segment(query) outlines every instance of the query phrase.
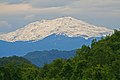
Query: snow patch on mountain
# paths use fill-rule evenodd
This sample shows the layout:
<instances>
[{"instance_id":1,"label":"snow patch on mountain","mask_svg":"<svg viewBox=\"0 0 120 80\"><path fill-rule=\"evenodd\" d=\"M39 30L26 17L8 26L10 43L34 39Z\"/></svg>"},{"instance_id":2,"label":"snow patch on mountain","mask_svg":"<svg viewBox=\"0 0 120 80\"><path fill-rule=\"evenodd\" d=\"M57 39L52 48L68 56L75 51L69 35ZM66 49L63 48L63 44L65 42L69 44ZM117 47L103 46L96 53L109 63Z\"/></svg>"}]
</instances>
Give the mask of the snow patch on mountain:
<instances>
[{"instance_id":1,"label":"snow patch on mountain","mask_svg":"<svg viewBox=\"0 0 120 80\"><path fill-rule=\"evenodd\" d=\"M34 22L29 24L22 28L15 31L4 34L0 34L0 40L9 41L7 42L23 41L35 41L44 39L44 38L53 34L60 35L67 35L69 37L82 37L86 39L90 38L91 37L99 37L108 35L113 33L113 30L105 28L106 27L100 27L92 25L77 19L70 17L62 17L64 18L59 18L51 20L43 20Z\"/></svg>"}]
</instances>

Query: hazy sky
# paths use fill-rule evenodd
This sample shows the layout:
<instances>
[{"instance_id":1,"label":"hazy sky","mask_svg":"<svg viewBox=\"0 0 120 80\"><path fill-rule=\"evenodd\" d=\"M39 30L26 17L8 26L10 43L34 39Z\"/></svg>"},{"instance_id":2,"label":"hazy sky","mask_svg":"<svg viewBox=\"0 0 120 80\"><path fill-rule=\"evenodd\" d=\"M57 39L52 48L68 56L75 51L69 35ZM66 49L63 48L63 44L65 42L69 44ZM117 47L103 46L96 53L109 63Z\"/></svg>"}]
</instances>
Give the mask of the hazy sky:
<instances>
[{"instance_id":1,"label":"hazy sky","mask_svg":"<svg viewBox=\"0 0 120 80\"><path fill-rule=\"evenodd\" d=\"M112 29L116 29L120 28L120 0L0 0L0 33L7 32L9 32L17 29L21 27L23 27L29 23L37 20L46 19L53 19L58 17L69 16L79 19L92 24L101 26L105 26Z\"/></svg>"}]
</instances>

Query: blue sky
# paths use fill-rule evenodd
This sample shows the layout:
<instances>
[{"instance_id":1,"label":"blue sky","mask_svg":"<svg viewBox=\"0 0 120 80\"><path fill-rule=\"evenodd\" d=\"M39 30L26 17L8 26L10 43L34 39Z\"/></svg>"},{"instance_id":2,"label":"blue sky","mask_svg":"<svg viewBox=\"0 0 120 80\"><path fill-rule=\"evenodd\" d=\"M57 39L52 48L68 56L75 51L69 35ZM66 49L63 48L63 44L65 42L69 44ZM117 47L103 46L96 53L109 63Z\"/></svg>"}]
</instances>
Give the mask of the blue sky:
<instances>
[{"instance_id":1,"label":"blue sky","mask_svg":"<svg viewBox=\"0 0 120 80\"><path fill-rule=\"evenodd\" d=\"M46 19L53 19L59 17L70 16L84 21L95 25L104 26L108 28L115 29L116 29L120 28L120 0L0 0L0 33L8 32L13 31L19 28L23 27L29 23L37 20Z\"/></svg>"}]
</instances>

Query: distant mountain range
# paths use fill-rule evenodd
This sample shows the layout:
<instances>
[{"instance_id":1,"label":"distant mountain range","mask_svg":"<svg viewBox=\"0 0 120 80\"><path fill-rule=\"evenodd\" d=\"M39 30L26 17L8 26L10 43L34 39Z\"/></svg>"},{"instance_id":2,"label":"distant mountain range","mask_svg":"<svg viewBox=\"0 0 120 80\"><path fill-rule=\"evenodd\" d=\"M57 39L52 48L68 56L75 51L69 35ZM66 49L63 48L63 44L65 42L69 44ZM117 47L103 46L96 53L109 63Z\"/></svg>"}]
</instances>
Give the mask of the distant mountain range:
<instances>
[{"instance_id":1,"label":"distant mountain range","mask_svg":"<svg viewBox=\"0 0 120 80\"><path fill-rule=\"evenodd\" d=\"M52 62L52 61L57 59L58 58L67 59L73 57L74 57L74 56L76 52L76 50L66 51L61 51L53 49L54 50L51 50L47 51L49 50L41 51L37 51L31 52L25 55L24 58L28 59L30 61L34 64L40 67L41 67L45 64L48 64Z\"/></svg>"},{"instance_id":2,"label":"distant mountain range","mask_svg":"<svg viewBox=\"0 0 120 80\"><path fill-rule=\"evenodd\" d=\"M58 35L52 34L54 35L51 35L41 40L35 42L27 41L20 41L12 42L0 41L0 54L1 58L3 56L11 56L13 55L22 56L29 52L38 51L49 50L53 49L64 50L73 50L79 48L83 45L90 45L92 41L94 38L91 38L87 39L87 40L81 37L69 37L62 35ZM102 38L98 37L97 40L101 39Z\"/></svg>"},{"instance_id":3,"label":"distant mountain range","mask_svg":"<svg viewBox=\"0 0 120 80\"><path fill-rule=\"evenodd\" d=\"M64 18L59 18L51 20L43 20L31 23L22 28L12 32L4 34L0 34L0 57L3 56L20 55L24 55L29 52L35 51L48 50L54 49L63 50L73 50L79 48L83 45L87 45L91 44L91 42L95 37L98 41L100 38L113 33L113 30L108 29L104 27L100 27L92 25L77 19L70 17L62 17Z\"/></svg>"}]
</instances>

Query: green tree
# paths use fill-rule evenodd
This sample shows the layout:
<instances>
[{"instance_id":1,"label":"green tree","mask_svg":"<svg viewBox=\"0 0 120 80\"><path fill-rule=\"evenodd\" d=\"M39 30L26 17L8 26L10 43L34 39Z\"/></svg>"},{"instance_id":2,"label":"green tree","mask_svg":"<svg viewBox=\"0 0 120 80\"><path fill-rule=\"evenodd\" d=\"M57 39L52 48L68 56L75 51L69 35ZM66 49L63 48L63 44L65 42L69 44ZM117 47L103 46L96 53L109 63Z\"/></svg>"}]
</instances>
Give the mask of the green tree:
<instances>
[{"instance_id":1,"label":"green tree","mask_svg":"<svg viewBox=\"0 0 120 80\"><path fill-rule=\"evenodd\" d=\"M60 73L60 75L63 79L67 79L65 78L69 79L72 75L73 71L73 69L70 63L66 63L63 67L63 68Z\"/></svg>"}]
</instances>

